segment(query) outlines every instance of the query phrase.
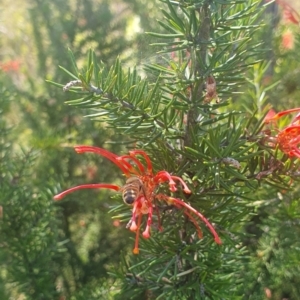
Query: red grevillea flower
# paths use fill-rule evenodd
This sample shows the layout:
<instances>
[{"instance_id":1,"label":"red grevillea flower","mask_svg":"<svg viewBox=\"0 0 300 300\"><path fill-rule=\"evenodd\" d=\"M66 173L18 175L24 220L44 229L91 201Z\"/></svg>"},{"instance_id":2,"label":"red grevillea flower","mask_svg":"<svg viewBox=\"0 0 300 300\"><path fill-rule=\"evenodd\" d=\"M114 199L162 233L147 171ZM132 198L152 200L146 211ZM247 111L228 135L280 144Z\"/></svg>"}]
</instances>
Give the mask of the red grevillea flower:
<instances>
[{"instance_id":1,"label":"red grevillea flower","mask_svg":"<svg viewBox=\"0 0 300 300\"><path fill-rule=\"evenodd\" d=\"M159 186L164 183L168 183L171 192L177 191L177 184L181 185L184 192L190 195L191 191L181 177L172 175L164 170L155 173L153 172L152 163L148 155L142 150L136 150L130 151L128 155L119 156L104 149L91 146L75 146L76 153L92 152L104 156L118 166L127 178L126 184L122 187L116 185L103 183L97 184L87 184L74 187L67 190L55 196L54 199L59 200L71 192L82 189L97 188L104 188L122 192L124 202L132 207L132 216L127 226L132 231L136 232L135 245L133 251L134 254L139 254L139 249L138 245L139 239L139 233L143 214L147 215L146 227L142 234L144 238L150 238L150 227L152 223L153 212L157 214L159 220L159 212L157 206L155 206L155 201L164 201L169 205L184 209L184 213L191 221L195 226L200 239L202 236L202 232L195 218L196 217L200 218L207 226L213 235L216 243L221 244L221 240L213 227L210 223L203 215L188 204L181 200L164 194L156 193ZM160 223L158 228L161 230ZM143 159L141 161L139 157Z\"/></svg>"},{"instance_id":2,"label":"red grevillea flower","mask_svg":"<svg viewBox=\"0 0 300 300\"><path fill-rule=\"evenodd\" d=\"M280 150L291 157L295 157L300 158L300 151L299 147L300 143L300 114L298 113L294 119L293 119L289 125L280 130L276 128L277 134L275 137L271 137L269 140L279 147ZM276 114L275 115L273 111L268 113L266 117L264 122L267 124L272 123L276 121L280 118L288 114L296 112L300 112L300 108L295 108L283 111Z\"/></svg>"},{"instance_id":3,"label":"red grevillea flower","mask_svg":"<svg viewBox=\"0 0 300 300\"><path fill-rule=\"evenodd\" d=\"M294 48L294 35L292 31L290 30L285 31L282 35L282 41L281 43L283 48L287 50L290 50Z\"/></svg>"},{"instance_id":4,"label":"red grevillea flower","mask_svg":"<svg viewBox=\"0 0 300 300\"><path fill-rule=\"evenodd\" d=\"M284 0L276 0L277 4L282 7L283 11L283 17L286 21L294 24L299 25L300 21L300 17L297 11L291 6L290 1Z\"/></svg>"},{"instance_id":5,"label":"red grevillea flower","mask_svg":"<svg viewBox=\"0 0 300 300\"><path fill-rule=\"evenodd\" d=\"M11 61L4 62L0 62L0 70L4 71L5 72L17 72L19 70L20 66L20 61L16 60L9 60Z\"/></svg>"}]
</instances>

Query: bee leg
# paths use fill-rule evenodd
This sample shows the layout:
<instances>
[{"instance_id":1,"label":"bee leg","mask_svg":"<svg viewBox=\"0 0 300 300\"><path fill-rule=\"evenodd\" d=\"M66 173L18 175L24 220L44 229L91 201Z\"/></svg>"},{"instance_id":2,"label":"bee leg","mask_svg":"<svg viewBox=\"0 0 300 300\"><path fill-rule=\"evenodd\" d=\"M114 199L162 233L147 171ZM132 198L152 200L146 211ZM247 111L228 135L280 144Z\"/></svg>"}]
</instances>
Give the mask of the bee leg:
<instances>
[{"instance_id":1,"label":"bee leg","mask_svg":"<svg viewBox=\"0 0 300 300\"><path fill-rule=\"evenodd\" d=\"M126 226L126 229L130 228L132 223L132 219L130 219Z\"/></svg>"}]
</instances>

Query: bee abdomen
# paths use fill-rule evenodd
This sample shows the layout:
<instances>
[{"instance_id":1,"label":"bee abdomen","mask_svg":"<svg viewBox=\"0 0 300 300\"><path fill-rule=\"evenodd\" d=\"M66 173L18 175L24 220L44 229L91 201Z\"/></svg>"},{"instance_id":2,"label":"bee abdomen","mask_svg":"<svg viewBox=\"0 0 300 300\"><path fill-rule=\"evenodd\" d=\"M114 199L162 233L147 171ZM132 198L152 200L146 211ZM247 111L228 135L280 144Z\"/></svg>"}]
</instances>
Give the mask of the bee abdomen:
<instances>
[{"instance_id":1,"label":"bee abdomen","mask_svg":"<svg viewBox=\"0 0 300 300\"><path fill-rule=\"evenodd\" d=\"M137 197L137 194L135 190L131 189L126 189L125 191L124 189L123 195L123 199L125 203L129 205L133 204L133 203Z\"/></svg>"},{"instance_id":2,"label":"bee abdomen","mask_svg":"<svg viewBox=\"0 0 300 300\"><path fill-rule=\"evenodd\" d=\"M137 198L142 195L145 194L144 187L142 180L135 176L131 176L133 177L128 178L124 187L123 188L123 192L122 194L123 200L126 204L131 205L132 205Z\"/></svg>"}]
</instances>

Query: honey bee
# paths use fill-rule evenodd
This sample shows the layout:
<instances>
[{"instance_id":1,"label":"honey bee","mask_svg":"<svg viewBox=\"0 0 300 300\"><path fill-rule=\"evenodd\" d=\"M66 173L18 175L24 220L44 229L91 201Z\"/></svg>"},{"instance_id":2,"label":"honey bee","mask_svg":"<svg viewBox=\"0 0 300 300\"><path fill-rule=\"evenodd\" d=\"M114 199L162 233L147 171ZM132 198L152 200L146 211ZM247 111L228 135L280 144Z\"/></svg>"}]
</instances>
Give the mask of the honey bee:
<instances>
[{"instance_id":1,"label":"honey bee","mask_svg":"<svg viewBox=\"0 0 300 300\"><path fill-rule=\"evenodd\" d=\"M132 176L126 180L126 182L122 189L122 197L125 204L129 205L133 205L134 201L140 196L145 196L145 188L143 183L141 179L135 176Z\"/></svg>"}]
</instances>

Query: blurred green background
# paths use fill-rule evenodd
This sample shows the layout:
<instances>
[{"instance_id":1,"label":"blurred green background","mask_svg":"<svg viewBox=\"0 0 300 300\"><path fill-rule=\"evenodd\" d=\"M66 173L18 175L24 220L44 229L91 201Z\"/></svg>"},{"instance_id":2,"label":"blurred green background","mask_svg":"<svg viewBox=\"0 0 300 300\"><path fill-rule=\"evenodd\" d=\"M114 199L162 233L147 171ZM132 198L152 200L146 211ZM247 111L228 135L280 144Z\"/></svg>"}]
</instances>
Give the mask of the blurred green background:
<instances>
[{"instance_id":1,"label":"blurred green background","mask_svg":"<svg viewBox=\"0 0 300 300\"><path fill-rule=\"evenodd\" d=\"M109 65L119 56L125 66L141 66L145 62L156 58L155 49L148 46L153 40L144 33L148 31L161 31L156 20L161 15L156 0L103 1L99 0L40 0L16 1L2 0L0 4L0 103L1 199L2 215L8 225L2 226L0 241L0 299L111 299L118 292L118 284L109 275L108 271L118 267L121 252L131 252L133 235L123 228L127 225L112 219L108 212L111 206L121 202L120 196L106 191L81 191L81 198L70 196L66 201L52 204L53 195L66 188L79 184L97 182L120 183L122 179L116 167L106 160L94 155L77 155L72 148L76 144L98 145L117 153L126 146L126 136L114 136L114 131L84 117L85 111L70 107L63 103L70 95L44 81L48 80L64 84L70 81L69 76L60 70L58 66L69 67L68 47L72 50L79 65L83 65L88 50L92 48L103 62ZM249 247L249 260L240 268L245 274L243 290L246 299L300 299L299 250L285 243L285 238L291 240L299 238L299 221L297 213L293 220L296 229L293 233L286 222L298 209L299 190L288 196L291 205L261 206L244 230L254 236L244 243ZM299 25L289 22L282 13L282 7L279 2L269 7L264 16L266 25L263 32L268 52L266 60L271 63L264 74L254 68L253 73L244 75L257 79L256 86L250 84L243 87L244 98L238 105L244 106L249 98L257 96L259 86L279 82L267 95L269 102L278 110L299 106L300 82ZM296 12L299 7L299 1L294 1ZM264 190L262 197L269 192Z\"/></svg>"}]
</instances>

